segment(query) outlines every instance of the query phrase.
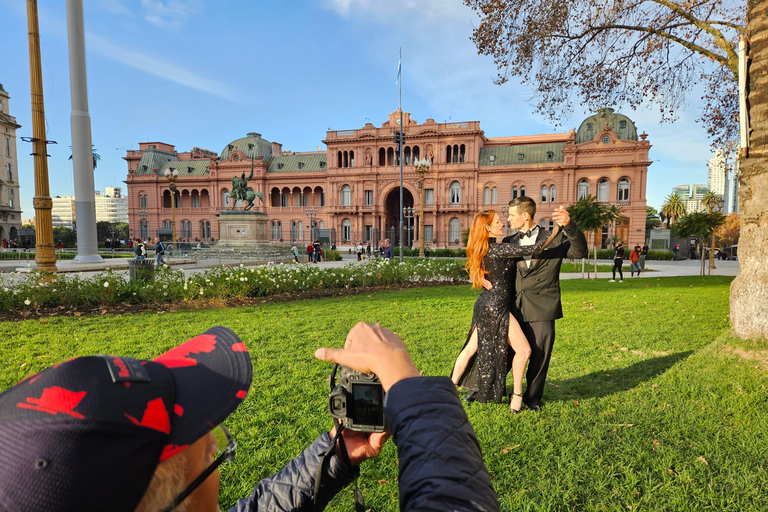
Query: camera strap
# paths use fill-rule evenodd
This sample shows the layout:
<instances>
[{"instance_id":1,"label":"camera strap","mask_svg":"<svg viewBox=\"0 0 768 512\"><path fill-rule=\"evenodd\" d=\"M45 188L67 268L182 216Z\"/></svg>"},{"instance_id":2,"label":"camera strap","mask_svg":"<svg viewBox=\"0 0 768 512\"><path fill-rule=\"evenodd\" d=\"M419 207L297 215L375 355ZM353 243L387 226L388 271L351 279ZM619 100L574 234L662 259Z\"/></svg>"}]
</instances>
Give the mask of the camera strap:
<instances>
[{"instance_id":1,"label":"camera strap","mask_svg":"<svg viewBox=\"0 0 768 512\"><path fill-rule=\"evenodd\" d=\"M314 510L318 512L321 510L318 502L324 468L334 454L335 448L338 443L344 464L349 468L353 468L352 467L342 433L344 427L341 420L334 419L334 424L336 427L336 433L329 448L325 453L316 471L313 501L314 505ZM354 479L355 489L354 493L355 499L355 506L356 512L365 512L364 498L359 488L357 476ZM329 387L332 392L336 384L336 374L339 367L339 363L335 363L329 378Z\"/></svg>"}]
</instances>

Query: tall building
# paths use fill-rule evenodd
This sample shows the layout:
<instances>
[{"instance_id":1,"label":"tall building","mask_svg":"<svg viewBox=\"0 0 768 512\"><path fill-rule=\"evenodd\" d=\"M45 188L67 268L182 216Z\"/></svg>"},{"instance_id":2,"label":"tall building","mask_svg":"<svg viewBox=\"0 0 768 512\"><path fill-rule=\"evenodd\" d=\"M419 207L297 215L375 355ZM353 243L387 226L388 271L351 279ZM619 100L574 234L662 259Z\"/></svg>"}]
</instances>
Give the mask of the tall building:
<instances>
[{"instance_id":1,"label":"tall building","mask_svg":"<svg viewBox=\"0 0 768 512\"><path fill-rule=\"evenodd\" d=\"M690 191L691 188L689 183L688 185L679 185L672 188L672 194L676 194L680 196L681 200L687 201L690 197L691 194Z\"/></svg>"},{"instance_id":2,"label":"tall building","mask_svg":"<svg viewBox=\"0 0 768 512\"><path fill-rule=\"evenodd\" d=\"M21 213L19 187L19 174L16 141L16 132L21 126L16 123L16 118L10 115L9 95L0 83L0 142L2 146L0 150L0 239L18 239L18 231L21 227Z\"/></svg>"},{"instance_id":3,"label":"tall building","mask_svg":"<svg viewBox=\"0 0 768 512\"><path fill-rule=\"evenodd\" d=\"M713 193L718 195L724 200L723 212L726 213L730 210L730 181L728 175L728 169L726 153L723 149L718 149L715 155L708 163L708 169L707 186Z\"/></svg>"},{"instance_id":4,"label":"tall building","mask_svg":"<svg viewBox=\"0 0 768 512\"><path fill-rule=\"evenodd\" d=\"M680 185L673 187L672 192L674 194L678 194L685 205L687 213L707 211L707 207L701 204L701 202L704 197L709 191L708 185L699 184L687 185Z\"/></svg>"},{"instance_id":5,"label":"tall building","mask_svg":"<svg viewBox=\"0 0 768 512\"><path fill-rule=\"evenodd\" d=\"M104 195L95 190L94 194L96 217L97 222L124 223L128 223L128 198L122 195L120 187L106 187ZM76 221L75 208L75 196L57 196L53 198L52 217L54 227L60 226L72 229Z\"/></svg>"},{"instance_id":6,"label":"tall building","mask_svg":"<svg viewBox=\"0 0 768 512\"><path fill-rule=\"evenodd\" d=\"M53 227L65 227L69 229L73 229L76 218L75 213L75 196L56 196L52 198L52 223Z\"/></svg>"},{"instance_id":7,"label":"tall building","mask_svg":"<svg viewBox=\"0 0 768 512\"><path fill-rule=\"evenodd\" d=\"M729 207L728 213L740 213L739 208L738 194L739 182L740 171L739 170L739 160L738 158L734 160L733 170L731 180L732 185L731 190L730 209ZM738 151L740 152L740 148Z\"/></svg>"},{"instance_id":8,"label":"tall building","mask_svg":"<svg viewBox=\"0 0 768 512\"><path fill-rule=\"evenodd\" d=\"M400 198L400 162L392 132L403 130L406 140L403 150L403 207L413 207L414 217L406 220L406 238L417 245L422 237L434 247L460 247L462 230L468 228L476 212L491 208L500 212L512 198L528 194L537 201L536 221L548 228L553 227L552 212L562 204L567 205L590 193L603 203L621 205L625 216L612 233L628 244L641 244L645 241L646 189L650 144L645 133L639 135L633 120L606 107L583 121L578 129L565 133L487 138L478 121L438 123L431 118L420 124L406 112L393 112L379 127L367 122L362 128L326 132L324 152L284 153L281 144L268 141L255 132L232 141L218 153L198 148L180 154L171 144L157 142L139 143L139 150L127 151L129 214L132 236L152 237L170 232L173 200L177 237L184 239L219 239L218 211L232 207L229 197L233 178L252 175L248 187L264 195L264 205L257 201L255 209L266 213L269 223L268 235L272 241L305 242L310 238L310 221L322 231L330 232L339 247L378 239L398 237ZM424 181L424 233L419 233L420 182L413 163L425 157L433 164ZM172 197L164 172L177 170L176 191ZM605 244L609 230L605 228L596 240ZM310 220L306 214L308 207L317 211Z\"/></svg>"}]
</instances>

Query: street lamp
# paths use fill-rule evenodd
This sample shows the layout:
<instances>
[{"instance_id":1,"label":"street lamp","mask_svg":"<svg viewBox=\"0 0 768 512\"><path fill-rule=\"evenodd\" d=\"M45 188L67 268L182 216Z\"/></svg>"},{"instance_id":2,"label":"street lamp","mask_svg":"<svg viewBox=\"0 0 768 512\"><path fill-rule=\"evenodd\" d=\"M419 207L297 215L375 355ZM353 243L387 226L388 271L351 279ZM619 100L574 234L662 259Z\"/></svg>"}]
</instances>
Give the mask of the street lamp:
<instances>
[{"instance_id":1,"label":"street lamp","mask_svg":"<svg viewBox=\"0 0 768 512\"><path fill-rule=\"evenodd\" d=\"M715 210L719 212L722 211L725 202L721 196L715 201L711 201L707 203L710 213ZM711 269L716 269L714 261L715 239L715 234L716 230L713 229L711 246L710 249L710 265L709 263L710 275L711 273Z\"/></svg>"},{"instance_id":2,"label":"street lamp","mask_svg":"<svg viewBox=\"0 0 768 512\"><path fill-rule=\"evenodd\" d=\"M406 244L409 248L411 246L412 232L413 228L411 224L411 220L414 216L414 211L413 207L403 207L403 215L407 220L406 229L407 233Z\"/></svg>"},{"instance_id":3,"label":"street lamp","mask_svg":"<svg viewBox=\"0 0 768 512\"><path fill-rule=\"evenodd\" d=\"M425 254L424 218L424 203L425 199L424 182L425 177L430 169L431 163L428 159L424 158L425 159L417 160L414 163L415 170L419 175L419 181L418 185L420 194L420 215L419 226L420 240L419 257L423 258Z\"/></svg>"},{"instance_id":4,"label":"street lamp","mask_svg":"<svg viewBox=\"0 0 768 512\"><path fill-rule=\"evenodd\" d=\"M138 212L140 220L139 233L139 237L143 240L146 238L144 232L145 234L145 224L147 220L148 216L148 211L144 210L141 210ZM148 228L147 231L148 233Z\"/></svg>"},{"instance_id":5,"label":"street lamp","mask_svg":"<svg viewBox=\"0 0 768 512\"><path fill-rule=\"evenodd\" d=\"M317 238L315 236L315 229L314 220L317 216L317 208L306 208L306 214L310 221L310 238L311 238L310 242L314 242Z\"/></svg>"},{"instance_id":6,"label":"street lamp","mask_svg":"<svg viewBox=\"0 0 768 512\"><path fill-rule=\"evenodd\" d=\"M175 195L177 188L175 182L179 175L178 169L166 169L164 173L165 178L169 183L169 189L171 192L172 225L172 243L175 243L177 240L176 235L175 212Z\"/></svg>"}]
</instances>

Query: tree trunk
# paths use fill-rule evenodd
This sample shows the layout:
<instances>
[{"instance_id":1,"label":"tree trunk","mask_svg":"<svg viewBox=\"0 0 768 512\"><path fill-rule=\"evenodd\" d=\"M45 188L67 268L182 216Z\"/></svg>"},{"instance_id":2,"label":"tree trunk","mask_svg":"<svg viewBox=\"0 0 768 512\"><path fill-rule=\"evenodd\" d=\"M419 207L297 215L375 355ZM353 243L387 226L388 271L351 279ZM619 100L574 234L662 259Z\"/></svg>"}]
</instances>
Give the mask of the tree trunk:
<instances>
[{"instance_id":1,"label":"tree trunk","mask_svg":"<svg viewBox=\"0 0 768 512\"><path fill-rule=\"evenodd\" d=\"M748 156L740 158L739 201L741 223L739 247L740 272L731 285L730 303L730 318L736 335L742 338L768 337L768 266L765 261L765 251L768 245L768 2L761 0L748 0L747 35L749 41L748 98L750 127Z\"/></svg>"}]
</instances>

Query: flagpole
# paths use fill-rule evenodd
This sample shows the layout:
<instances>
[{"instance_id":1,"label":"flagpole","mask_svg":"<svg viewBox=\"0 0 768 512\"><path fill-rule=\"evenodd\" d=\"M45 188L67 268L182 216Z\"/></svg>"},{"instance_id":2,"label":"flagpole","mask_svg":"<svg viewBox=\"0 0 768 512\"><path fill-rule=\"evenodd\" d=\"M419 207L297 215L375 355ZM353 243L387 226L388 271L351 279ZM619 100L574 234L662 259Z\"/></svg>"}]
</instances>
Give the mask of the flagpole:
<instances>
[{"instance_id":1,"label":"flagpole","mask_svg":"<svg viewBox=\"0 0 768 512\"><path fill-rule=\"evenodd\" d=\"M399 258L399 262L403 263L403 194L403 146L404 132L402 106L402 83L401 74L402 48L400 48L400 60L398 76L399 90L400 135L399 153L400 171L400 197L399 220L399 247L400 251Z\"/></svg>"}]
</instances>

